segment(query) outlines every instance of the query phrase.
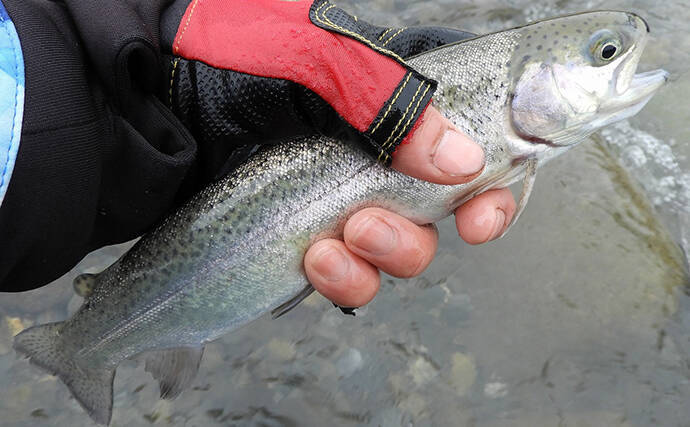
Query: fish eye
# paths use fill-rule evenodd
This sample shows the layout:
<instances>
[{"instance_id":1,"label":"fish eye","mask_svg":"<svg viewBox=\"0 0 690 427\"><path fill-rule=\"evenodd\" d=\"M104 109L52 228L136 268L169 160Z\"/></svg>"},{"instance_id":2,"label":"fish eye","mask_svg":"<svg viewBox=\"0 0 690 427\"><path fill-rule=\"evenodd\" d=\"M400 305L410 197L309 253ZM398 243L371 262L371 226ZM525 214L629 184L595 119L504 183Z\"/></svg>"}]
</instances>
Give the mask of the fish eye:
<instances>
[{"instance_id":1,"label":"fish eye","mask_svg":"<svg viewBox=\"0 0 690 427\"><path fill-rule=\"evenodd\" d=\"M602 30L595 33L590 40L590 54L596 65L603 65L613 60L621 53L622 49L620 39L610 31L606 30Z\"/></svg>"},{"instance_id":2,"label":"fish eye","mask_svg":"<svg viewBox=\"0 0 690 427\"><path fill-rule=\"evenodd\" d=\"M611 43L608 43L603 46L601 50L601 54L602 58L606 60L610 60L615 54L617 52L617 48L615 44Z\"/></svg>"}]
</instances>

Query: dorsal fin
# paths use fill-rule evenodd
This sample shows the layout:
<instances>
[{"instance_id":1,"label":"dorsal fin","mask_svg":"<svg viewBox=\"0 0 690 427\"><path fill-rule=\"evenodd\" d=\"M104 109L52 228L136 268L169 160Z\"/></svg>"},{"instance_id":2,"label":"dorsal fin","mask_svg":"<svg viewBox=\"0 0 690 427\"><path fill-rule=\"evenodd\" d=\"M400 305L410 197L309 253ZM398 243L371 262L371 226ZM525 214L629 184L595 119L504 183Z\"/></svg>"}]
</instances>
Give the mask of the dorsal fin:
<instances>
[{"instance_id":1,"label":"dorsal fin","mask_svg":"<svg viewBox=\"0 0 690 427\"><path fill-rule=\"evenodd\" d=\"M73 282L73 288L76 294L82 297L87 298L92 294L96 284L99 274L84 273L76 277Z\"/></svg>"},{"instance_id":2,"label":"dorsal fin","mask_svg":"<svg viewBox=\"0 0 690 427\"><path fill-rule=\"evenodd\" d=\"M524 210L527 204L536 180L536 176L538 164L538 160L535 158L530 158L525 161L525 176L523 181L523 185L520 197L517 206L516 211L509 225L501 236L502 239L517 221Z\"/></svg>"},{"instance_id":3,"label":"dorsal fin","mask_svg":"<svg viewBox=\"0 0 690 427\"><path fill-rule=\"evenodd\" d=\"M164 399L174 399L186 388L190 385L197 373L203 352L203 347L181 347L162 350L157 350L145 353L145 370L151 373L154 378L159 381L160 393L160 397Z\"/></svg>"}]
</instances>

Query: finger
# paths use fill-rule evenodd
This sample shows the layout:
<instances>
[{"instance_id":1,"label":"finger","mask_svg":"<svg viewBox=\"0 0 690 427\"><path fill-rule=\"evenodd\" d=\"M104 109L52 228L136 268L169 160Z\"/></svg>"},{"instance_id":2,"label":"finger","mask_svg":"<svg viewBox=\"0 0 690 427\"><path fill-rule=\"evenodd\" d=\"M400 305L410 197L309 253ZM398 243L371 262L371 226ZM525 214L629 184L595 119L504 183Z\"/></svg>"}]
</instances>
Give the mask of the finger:
<instances>
[{"instance_id":1,"label":"finger","mask_svg":"<svg viewBox=\"0 0 690 427\"><path fill-rule=\"evenodd\" d=\"M307 251L304 261L305 271L310 282L317 291L336 304L345 307L360 307L371 301L379 289L380 279L378 270L366 261L350 252L343 242L335 239L326 239L317 242Z\"/></svg>"},{"instance_id":2,"label":"finger","mask_svg":"<svg viewBox=\"0 0 690 427\"><path fill-rule=\"evenodd\" d=\"M408 142L399 146L393 155L392 167L408 175L431 182L442 184L458 184L468 182L477 176L483 170L485 158L483 149L467 136L460 132L433 106L429 106L421 118L422 122Z\"/></svg>"},{"instance_id":3,"label":"finger","mask_svg":"<svg viewBox=\"0 0 690 427\"><path fill-rule=\"evenodd\" d=\"M435 227L431 226L419 226L398 215L380 208L369 208L358 212L346 223L344 231L344 238L346 246L355 254L366 260L388 274L398 277L413 277L420 274L431 262L436 252L438 237Z\"/></svg>"},{"instance_id":4,"label":"finger","mask_svg":"<svg viewBox=\"0 0 690 427\"><path fill-rule=\"evenodd\" d=\"M475 197L455 210L456 224L460 236L469 244L480 244L500 237L510 223L515 212L516 204L512 194L509 189L499 189L488 191Z\"/></svg>"}]
</instances>

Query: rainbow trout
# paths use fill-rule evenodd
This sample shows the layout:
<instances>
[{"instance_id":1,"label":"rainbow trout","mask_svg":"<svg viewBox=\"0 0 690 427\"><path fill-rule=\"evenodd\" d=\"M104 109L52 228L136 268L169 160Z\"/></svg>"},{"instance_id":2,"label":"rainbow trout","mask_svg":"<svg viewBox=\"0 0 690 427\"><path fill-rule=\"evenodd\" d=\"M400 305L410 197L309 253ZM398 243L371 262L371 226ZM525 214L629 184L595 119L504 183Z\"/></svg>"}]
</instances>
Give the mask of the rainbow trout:
<instances>
[{"instance_id":1,"label":"rainbow trout","mask_svg":"<svg viewBox=\"0 0 690 427\"><path fill-rule=\"evenodd\" d=\"M341 236L345 220L357 210L375 205L396 212L419 224L436 223L474 195L524 179L518 211L524 210L538 166L573 147L598 128L636 114L668 77L663 70L634 74L649 32L646 22L635 14L620 12L592 12L557 18L450 44L409 59L410 66L440 83L433 104L458 127L486 149L486 168L472 183L453 186L430 184L384 167L344 142L324 137L300 138L260 151L239 169L203 190L144 237L118 261L98 275L81 275L74 284L92 290L81 308L67 321L31 327L15 337L14 348L36 365L59 377L96 422L106 424L111 420L113 378L119 362L145 352L146 368L160 383L162 398L174 398L193 380L205 344L270 311L277 316L296 306L311 290L301 263L308 247L318 239Z\"/></svg>"}]
</instances>

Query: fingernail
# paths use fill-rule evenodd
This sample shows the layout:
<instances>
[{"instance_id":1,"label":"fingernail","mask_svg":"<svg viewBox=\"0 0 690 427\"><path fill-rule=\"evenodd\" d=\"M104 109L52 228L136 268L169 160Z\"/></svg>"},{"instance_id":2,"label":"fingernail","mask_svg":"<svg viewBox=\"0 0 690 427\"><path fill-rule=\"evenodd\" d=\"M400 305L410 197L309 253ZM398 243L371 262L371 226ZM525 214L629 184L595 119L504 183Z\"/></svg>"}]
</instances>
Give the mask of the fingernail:
<instances>
[{"instance_id":1,"label":"fingernail","mask_svg":"<svg viewBox=\"0 0 690 427\"><path fill-rule=\"evenodd\" d=\"M433 163L437 168L446 174L453 176L468 176L476 174L483 168L485 160L484 152L482 148L467 137L453 130L450 129L445 132L432 157Z\"/></svg>"},{"instance_id":2,"label":"fingernail","mask_svg":"<svg viewBox=\"0 0 690 427\"><path fill-rule=\"evenodd\" d=\"M374 216L369 216L356 225L355 232L351 243L360 249L374 255L384 255L389 253L394 249L396 238L396 234L395 230L382 220Z\"/></svg>"},{"instance_id":3,"label":"fingernail","mask_svg":"<svg viewBox=\"0 0 690 427\"><path fill-rule=\"evenodd\" d=\"M349 260L339 249L331 247L325 247L315 254L315 260L313 266L317 273L327 280L330 281L339 281L348 273L350 266Z\"/></svg>"},{"instance_id":4,"label":"fingernail","mask_svg":"<svg viewBox=\"0 0 690 427\"><path fill-rule=\"evenodd\" d=\"M504 229L506 216L503 210L499 209L496 209L496 218L495 222L491 236L489 240L493 240L499 237Z\"/></svg>"}]
</instances>

